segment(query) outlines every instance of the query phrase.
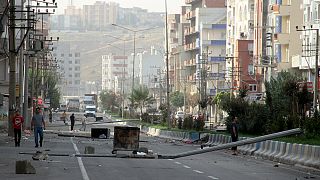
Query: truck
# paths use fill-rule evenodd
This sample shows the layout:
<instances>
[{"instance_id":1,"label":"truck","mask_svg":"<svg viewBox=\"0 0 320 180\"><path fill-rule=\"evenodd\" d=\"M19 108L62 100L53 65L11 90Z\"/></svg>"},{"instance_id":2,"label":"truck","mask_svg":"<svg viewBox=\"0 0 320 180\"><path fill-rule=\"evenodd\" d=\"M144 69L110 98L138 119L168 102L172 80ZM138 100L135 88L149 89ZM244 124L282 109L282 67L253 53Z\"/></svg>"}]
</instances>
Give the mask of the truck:
<instances>
[{"instance_id":1,"label":"truck","mask_svg":"<svg viewBox=\"0 0 320 180\"><path fill-rule=\"evenodd\" d=\"M95 94L85 94L82 101L81 106L81 110L85 111L86 107L86 106L91 105L95 105L97 109L98 102L97 104L97 95Z\"/></svg>"},{"instance_id":2,"label":"truck","mask_svg":"<svg viewBox=\"0 0 320 180\"><path fill-rule=\"evenodd\" d=\"M85 112L85 116L88 117L92 117L96 118L96 112L97 110L95 105L86 105Z\"/></svg>"},{"instance_id":3,"label":"truck","mask_svg":"<svg viewBox=\"0 0 320 180\"><path fill-rule=\"evenodd\" d=\"M95 107L98 107L98 102L97 95L95 94L85 94L84 97L84 99L89 99L94 102L92 103L97 106Z\"/></svg>"},{"instance_id":4,"label":"truck","mask_svg":"<svg viewBox=\"0 0 320 180\"><path fill-rule=\"evenodd\" d=\"M68 99L67 102L67 111L70 112L79 112L80 106L80 102L79 98L71 98L73 99Z\"/></svg>"}]
</instances>

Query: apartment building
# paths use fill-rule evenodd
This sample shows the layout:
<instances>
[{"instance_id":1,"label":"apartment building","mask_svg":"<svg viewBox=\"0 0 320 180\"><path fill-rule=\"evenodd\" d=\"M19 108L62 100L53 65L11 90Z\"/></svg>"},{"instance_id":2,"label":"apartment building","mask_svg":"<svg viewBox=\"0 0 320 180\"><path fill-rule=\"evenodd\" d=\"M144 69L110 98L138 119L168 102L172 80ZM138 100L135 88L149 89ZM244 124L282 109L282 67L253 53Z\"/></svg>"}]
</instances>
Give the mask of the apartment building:
<instances>
[{"instance_id":1,"label":"apartment building","mask_svg":"<svg viewBox=\"0 0 320 180\"><path fill-rule=\"evenodd\" d=\"M226 14L227 10L226 5L226 1L222 0L186 0L186 4L191 6L186 13L186 17L190 24L190 26L185 28L185 47L186 55L184 61L185 69L188 85L186 89L191 95L198 94L201 100L207 98L207 95L213 95L217 93L218 89L225 89L223 68L225 68L225 63L224 59L226 50ZM188 107L190 112L196 111L196 109ZM215 84L211 83L215 80Z\"/></svg>"},{"instance_id":2,"label":"apartment building","mask_svg":"<svg viewBox=\"0 0 320 180\"><path fill-rule=\"evenodd\" d=\"M119 4L112 2L108 3L103 1L97 1L92 5L84 5L83 8L83 19L84 27L88 30L96 30L100 31L103 30L107 30L108 26L109 26L113 23L117 23L117 16Z\"/></svg>"},{"instance_id":3,"label":"apartment building","mask_svg":"<svg viewBox=\"0 0 320 180\"><path fill-rule=\"evenodd\" d=\"M71 44L67 42L58 42L60 43L55 43L53 47L53 55L58 61L59 66L61 75L59 84L58 85L62 94L62 96L80 96L83 94L83 90L81 86L81 75L80 77L81 69L80 63L81 61L81 54L78 50L77 52L77 47L73 46L69 45Z\"/></svg>"},{"instance_id":4,"label":"apartment building","mask_svg":"<svg viewBox=\"0 0 320 180\"><path fill-rule=\"evenodd\" d=\"M304 0L301 6L301 10L303 11L303 26L298 26L298 29L307 31L300 31L300 39L302 40L301 44L297 44L298 46L302 46L302 52L297 54L293 55L292 62L292 68L300 72L305 79L309 82L314 83L315 74L312 72L315 67L316 58L315 53L316 46L315 46L317 38L316 37L316 30L306 30L309 29L320 29L320 2L316 0Z\"/></svg>"},{"instance_id":5,"label":"apartment building","mask_svg":"<svg viewBox=\"0 0 320 180\"><path fill-rule=\"evenodd\" d=\"M227 33L227 43L226 74L227 72L226 78L228 82L228 85L232 92L234 93L241 88L248 89L248 94L250 98L254 99L261 98L261 84L262 82L261 77L257 71L257 67L254 61L253 50L254 52L254 46L253 42L254 38L254 30L260 30L260 28L254 20L255 6L255 0L228 0L227 13L228 18Z\"/></svg>"},{"instance_id":6,"label":"apartment building","mask_svg":"<svg viewBox=\"0 0 320 180\"><path fill-rule=\"evenodd\" d=\"M128 89L131 89L131 86L127 84L131 81L126 82L126 79L129 80L129 64L128 57L126 56L119 56L112 54L108 54L110 55L103 55L102 58L102 81L101 79L102 85L102 90L106 90L114 92L117 94L121 94L123 89L124 88L127 94L129 92Z\"/></svg>"}]
</instances>

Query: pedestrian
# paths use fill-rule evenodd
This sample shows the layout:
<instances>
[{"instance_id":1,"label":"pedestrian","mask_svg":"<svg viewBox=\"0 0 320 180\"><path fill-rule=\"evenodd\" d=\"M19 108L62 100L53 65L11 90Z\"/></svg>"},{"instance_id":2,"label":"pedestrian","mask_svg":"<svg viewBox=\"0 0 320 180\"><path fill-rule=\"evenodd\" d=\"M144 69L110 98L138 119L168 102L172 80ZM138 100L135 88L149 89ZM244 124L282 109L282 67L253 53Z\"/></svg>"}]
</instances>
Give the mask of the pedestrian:
<instances>
[{"instance_id":1,"label":"pedestrian","mask_svg":"<svg viewBox=\"0 0 320 180\"><path fill-rule=\"evenodd\" d=\"M43 115L40 114L40 110L38 107L36 110L36 114L32 117L31 126L31 131L34 127L35 148L39 147L39 143L41 148L43 144L43 130L45 130L45 123ZM40 137L40 141L39 142L39 137Z\"/></svg>"},{"instance_id":2,"label":"pedestrian","mask_svg":"<svg viewBox=\"0 0 320 180\"><path fill-rule=\"evenodd\" d=\"M61 119L63 120L64 124L66 123L66 119L67 115L66 116L66 112L65 110L62 114Z\"/></svg>"},{"instance_id":3,"label":"pedestrian","mask_svg":"<svg viewBox=\"0 0 320 180\"><path fill-rule=\"evenodd\" d=\"M73 131L75 122L75 117L73 112L71 116L70 115L71 127L71 131Z\"/></svg>"},{"instance_id":4,"label":"pedestrian","mask_svg":"<svg viewBox=\"0 0 320 180\"><path fill-rule=\"evenodd\" d=\"M52 123L52 118L53 114L52 116L52 111L53 110L49 109L49 122Z\"/></svg>"},{"instance_id":5,"label":"pedestrian","mask_svg":"<svg viewBox=\"0 0 320 180\"><path fill-rule=\"evenodd\" d=\"M238 118L236 115L233 119L231 127L231 136L232 142L234 142L238 141L238 128L237 124ZM233 155L237 155L237 146L232 147L231 149L233 152L232 156Z\"/></svg>"},{"instance_id":6,"label":"pedestrian","mask_svg":"<svg viewBox=\"0 0 320 180\"><path fill-rule=\"evenodd\" d=\"M80 129L78 130L83 131L81 130L85 131L86 129L86 117L84 118L82 118L82 125Z\"/></svg>"},{"instance_id":7,"label":"pedestrian","mask_svg":"<svg viewBox=\"0 0 320 180\"><path fill-rule=\"evenodd\" d=\"M21 128L24 121L24 119L20 114L19 110L16 110L15 115L13 118L13 123L14 133L15 143L15 147L19 147L20 146L21 134Z\"/></svg>"}]
</instances>

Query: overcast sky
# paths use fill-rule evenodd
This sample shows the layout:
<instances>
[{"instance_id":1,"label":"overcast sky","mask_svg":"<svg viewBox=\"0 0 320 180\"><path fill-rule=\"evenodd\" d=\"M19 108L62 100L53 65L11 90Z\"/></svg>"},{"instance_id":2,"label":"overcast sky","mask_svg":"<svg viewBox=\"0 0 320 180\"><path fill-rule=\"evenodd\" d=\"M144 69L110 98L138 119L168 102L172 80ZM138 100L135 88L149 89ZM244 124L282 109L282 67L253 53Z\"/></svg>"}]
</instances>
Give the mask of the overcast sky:
<instances>
[{"instance_id":1,"label":"overcast sky","mask_svg":"<svg viewBox=\"0 0 320 180\"><path fill-rule=\"evenodd\" d=\"M99 0L109 2L111 1L119 3L121 7L134 7L132 6L138 7L149 10L149 12L164 12L165 10L165 6L164 4L165 0ZM180 11L180 7L184 4L185 0L167 0L168 6L168 12L171 13L179 13ZM62 14L66 6L69 5L71 0L57 0L56 1L58 4L57 14ZM72 0L73 1L73 5L80 7L85 4L94 4L95 0Z\"/></svg>"}]
</instances>

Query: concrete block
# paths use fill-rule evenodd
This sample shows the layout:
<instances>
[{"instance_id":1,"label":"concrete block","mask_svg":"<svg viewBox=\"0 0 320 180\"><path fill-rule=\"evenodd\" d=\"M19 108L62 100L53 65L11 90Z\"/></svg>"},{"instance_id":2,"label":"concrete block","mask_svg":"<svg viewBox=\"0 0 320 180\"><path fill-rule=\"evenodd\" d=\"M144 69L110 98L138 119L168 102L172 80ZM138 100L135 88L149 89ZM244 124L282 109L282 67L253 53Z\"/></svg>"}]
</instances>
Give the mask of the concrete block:
<instances>
[{"instance_id":1,"label":"concrete block","mask_svg":"<svg viewBox=\"0 0 320 180\"><path fill-rule=\"evenodd\" d=\"M94 154L95 152L95 148L90 146L86 146L85 149L84 155L85 154Z\"/></svg>"},{"instance_id":2,"label":"concrete block","mask_svg":"<svg viewBox=\"0 0 320 180\"><path fill-rule=\"evenodd\" d=\"M23 161L16 161L16 174L36 174L36 170L35 169L31 164L30 162L26 160L21 160Z\"/></svg>"}]
</instances>

